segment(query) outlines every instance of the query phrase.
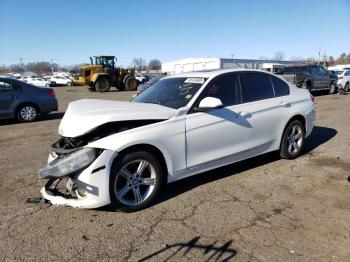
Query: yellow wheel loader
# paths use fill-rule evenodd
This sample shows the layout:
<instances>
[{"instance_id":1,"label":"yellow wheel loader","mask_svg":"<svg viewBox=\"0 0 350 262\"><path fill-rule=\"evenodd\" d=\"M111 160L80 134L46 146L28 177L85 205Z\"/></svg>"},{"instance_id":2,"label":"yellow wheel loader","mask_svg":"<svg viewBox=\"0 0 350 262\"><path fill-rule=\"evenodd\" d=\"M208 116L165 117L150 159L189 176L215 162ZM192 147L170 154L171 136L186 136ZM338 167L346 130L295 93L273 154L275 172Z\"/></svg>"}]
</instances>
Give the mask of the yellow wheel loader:
<instances>
[{"instance_id":1,"label":"yellow wheel loader","mask_svg":"<svg viewBox=\"0 0 350 262\"><path fill-rule=\"evenodd\" d=\"M138 83L134 76L134 69L129 70L121 68L115 67L115 63L116 59L115 56L94 56L95 62L90 56L91 64L80 67L80 71L79 76L74 78L73 83L76 85L87 85L90 91L105 92L109 91L112 86L117 88L119 90L136 90Z\"/></svg>"}]
</instances>

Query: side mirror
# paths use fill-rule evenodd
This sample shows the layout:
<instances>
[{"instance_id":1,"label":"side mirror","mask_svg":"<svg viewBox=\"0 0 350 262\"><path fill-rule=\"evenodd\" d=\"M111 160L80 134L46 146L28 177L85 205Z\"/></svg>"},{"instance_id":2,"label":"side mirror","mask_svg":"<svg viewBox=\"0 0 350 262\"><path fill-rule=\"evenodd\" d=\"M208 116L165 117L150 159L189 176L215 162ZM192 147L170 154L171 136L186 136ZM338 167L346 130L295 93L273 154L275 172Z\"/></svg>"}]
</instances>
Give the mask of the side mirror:
<instances>
[{"instance_id":1,"label":"side mirror","mask_svg":"<svg viewBox=\"0 0 350 262\"><path fill-rule=\"evenodd\" d=\"M207 97L203 99L202 99L196 111L205 111L211 109L222 108L223 106L222 101L220 99L212 97Z\"/></svg>"}]
</instances>

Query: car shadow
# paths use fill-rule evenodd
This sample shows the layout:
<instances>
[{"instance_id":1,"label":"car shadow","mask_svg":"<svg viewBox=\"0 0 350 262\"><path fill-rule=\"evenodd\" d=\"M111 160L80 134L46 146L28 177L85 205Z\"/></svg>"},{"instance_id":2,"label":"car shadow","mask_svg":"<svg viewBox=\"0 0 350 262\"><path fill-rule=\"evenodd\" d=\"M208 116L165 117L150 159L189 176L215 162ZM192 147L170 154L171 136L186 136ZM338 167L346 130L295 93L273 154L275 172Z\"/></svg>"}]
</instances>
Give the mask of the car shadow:
<instances>
[{"instance_id":1,"label":"car shadow","mask_svg":"<svg viewBox=\"0 0 350 262\"><path fill-rule=\"evenodd\" d=\"M64 112L54 112L56 113L52 113L39 117L35 122L49 121L53 120L62 119L64 115ZM16 119L1 119L0 122L0 126L10 125L15 124L22 124Z\"/></svg>"},{"instance_id":2,"label":"car shadow","mask_svg":"<svg viewBox=\"0 0 350 262\"><path fill-rule=\"evenodd\" d=\"M51 120L55 120L62 119L65 113L66 112L54 112L56 113L51 113L41 117L38 120L38 122L43 121Z\"/></svg>"},{"instance_id":3,"label":"car shadow","mask_svg":"<svg viewBox=\"0 0 350 262\"><path fill-rule=\"evenodd\" d=\"M153 204L153 206L168 200L202 185L231 176L271 163L280 160L279 152L275 151L252 158L228 165L215 169L193 176L168 184L165 187L160 195ZM315 126L311 135L306 139L303 150L302 155L308 154L321 145L327 142L336 136L337 132L335 129L326 127ZM97 210L110 212L116 210L108 206L97 209Z\"/></svg>"},{"instance_id":4,"label":"car shadow","mask_svg":"<svg viewBox=\"0 0 350 262\"><path fill-rule=\"evenodd\" d=\"M309 153L316 148L330 140L337 135L338 132L335 129L326 127L315 126L311 134L305 141L304 147L303 150L303 154L305 154Z\"/></svg>"}]
</instances>

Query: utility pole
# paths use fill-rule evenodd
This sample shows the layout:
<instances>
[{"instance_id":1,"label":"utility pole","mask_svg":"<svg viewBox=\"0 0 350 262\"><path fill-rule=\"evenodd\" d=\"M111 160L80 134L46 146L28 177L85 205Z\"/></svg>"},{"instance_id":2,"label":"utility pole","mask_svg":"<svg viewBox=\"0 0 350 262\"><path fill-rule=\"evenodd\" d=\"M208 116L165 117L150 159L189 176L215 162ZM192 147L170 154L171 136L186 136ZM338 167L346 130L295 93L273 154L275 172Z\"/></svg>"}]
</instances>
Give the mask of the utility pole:
<instances>
[{"instance_id":1,"label":"utility pole","mask_svg":"<svg viewBox=\"0 0 350 262\"><path fill-rule=\"evenodd\" d=\"M19 58L20 64L23 71L24 71L23 58Z\"/></svg>"}]
</instances>

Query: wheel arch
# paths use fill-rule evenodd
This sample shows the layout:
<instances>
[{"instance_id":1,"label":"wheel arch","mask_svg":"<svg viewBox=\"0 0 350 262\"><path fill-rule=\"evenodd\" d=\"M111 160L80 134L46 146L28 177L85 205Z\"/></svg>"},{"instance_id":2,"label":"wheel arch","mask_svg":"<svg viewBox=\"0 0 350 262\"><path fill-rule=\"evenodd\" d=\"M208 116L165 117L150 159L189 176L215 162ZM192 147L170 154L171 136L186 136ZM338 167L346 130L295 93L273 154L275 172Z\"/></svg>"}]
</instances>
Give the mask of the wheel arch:
<instances>
[{"instance_id":1,"label":"wheel arch","mask_svg":"<svg viewBox=\"0 0 350 262\"><path fill-rule=\"evenodd\" d=\"M95 73L95 75L94 73L90 79L90 84L94 84L101 78L107 78L110 82L109 75L106 73Z\"/></svg>"},{"instance_id":2,"label":"wheel arch","mask_svg":"<svg viewBox=\"0 0 350 262\"><path fill-rule=\"evenodd\" d=\"M306 132L306 119L303 115L299 114L295 114L297 115L292 116L286 123L283 129L283 131L281 135L280 134L279 148L281 148L281 145L283 137L288 126L291 122L295 120L299 120L302 124L304 129L304 132Z\"/></svg>"},{"instance_id":3,"label":"wheel arch","mask_svg":"<svg viewBox=\"0 0 350 262\"><path fill-rule=\"evenodd\" d=\"M135 144L125 148L120 151L117 156L116 159L121 156L123 156L129 153L134 152L141 151L145 151L150 153L154 155L159 161L161 165L165 180L167 183L168 177L168 163L164 154L160 149L155 146L150 144L143 143L141 144Z\"/></svg>"},{"instance_id":4,"label":"wheel arch","mask_svg":"<svg viewBox=\"0 0 350 262\"><path fill-rule=\"evenodd\" d=\"M21 107L26 105L30 105L35 107L37 110L39 115L40 113L41 115L41 110L39 106L36 103L32 102L20 102L20 103L16 105L15 110L15 115L17 115L18 111L20 108Z\"/></svg>"}]
</instances>

